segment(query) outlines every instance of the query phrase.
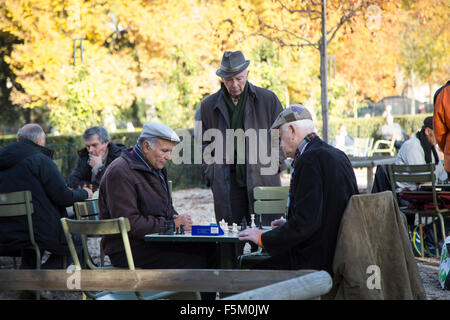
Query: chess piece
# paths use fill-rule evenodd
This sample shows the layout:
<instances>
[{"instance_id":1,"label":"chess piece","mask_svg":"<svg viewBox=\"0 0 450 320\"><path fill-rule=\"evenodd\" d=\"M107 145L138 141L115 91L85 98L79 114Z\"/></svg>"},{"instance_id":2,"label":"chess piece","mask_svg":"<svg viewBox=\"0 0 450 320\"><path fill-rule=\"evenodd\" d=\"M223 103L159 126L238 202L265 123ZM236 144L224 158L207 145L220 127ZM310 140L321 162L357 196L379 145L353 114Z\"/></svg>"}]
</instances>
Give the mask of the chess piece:
<instances>
[{"instance_id":1,"label":"chess piece","mask_svg":"<svg viewBox=\"0 0 450 320\"><path fill-rule=\"evenodd\" d=\"M180 234L183 235L185 234L184 225L182 224L180 224Z\"/></svg>"},{"instance_id":2,"label":"chess piece","mask_svg":"<svg viewBox=\"0 0 450 320\"><path fill-rule=\"evenodd\" d=\"M241 227L240 231L242 231L246 229L247 227L247 222L245 217L244 217L241 222Z\"/></svg>"},{"instance_id":3,"label":"chess piece","mask_svg":"<svg viewBox=\"0 0 450 320\"><path fill-rule=\"evenodd\" d=\"M255 220L255 214L251 214L251 228L255 228L256 227Z\"/></svg>"},{"instance_id":4,"label":"chess piece","mask_svg":"<svg viewBox=\"0 0 450 320\"><path fill-rule=\"evenodd\" d=\"M227 224L224 220L224 227L223 229L225 234L228 235L229 233L229 227L228 222Z\"/></svg>"},{"instance_id":5,"label":"chess piece","mask_svg":"<svg viewBox=\"0 0 450 320\"><path fill-rule=\"evenodd\" d=\"M175 226L173 221L169 220L170 221L165 221L163 226L161 227L162 231L160 234L169 235L173 235L175 230Z\"/></svg>"},{"instance_id":6,"label":"chess piece","mask_svg":"<svg viewBox=\"0 0 450 320\"><path fill-rule=\"evenodd\" d=\"M238 232L237 224L235 223L233 223L232 226L232 233L233 233L237 234Z\"/></svg>"}]
</instances>

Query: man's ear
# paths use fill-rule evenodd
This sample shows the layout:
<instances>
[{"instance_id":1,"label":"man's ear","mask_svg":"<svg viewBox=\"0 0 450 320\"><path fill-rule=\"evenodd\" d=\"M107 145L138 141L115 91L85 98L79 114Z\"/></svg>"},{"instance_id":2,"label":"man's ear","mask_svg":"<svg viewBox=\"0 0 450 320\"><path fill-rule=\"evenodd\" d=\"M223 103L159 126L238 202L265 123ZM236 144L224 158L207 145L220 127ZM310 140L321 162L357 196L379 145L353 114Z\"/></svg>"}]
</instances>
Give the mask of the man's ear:
<instances>
[{"instance_id":1,"label":"man's ear","mask_svg":"<svg viewBox=\"0 0 450 320\"><path fill-rule=\"evenodd\" d=\"M293 137L294 135L295 137L296 129L295 125L291 124L290 124L288 128L289 132L292 133Z\"/></svg>"},{"instance_id":2,"label":"man's ear","mask_svg":"<svg viewBox=\"0 0 450 320\"><path fill-rule=\"evenodd\" d=\"M146 141L143 141L141 150L144 152L147 152L148 151L150 146L149 147L149 142L145 140Z\"/></svg>"}]
</instances>

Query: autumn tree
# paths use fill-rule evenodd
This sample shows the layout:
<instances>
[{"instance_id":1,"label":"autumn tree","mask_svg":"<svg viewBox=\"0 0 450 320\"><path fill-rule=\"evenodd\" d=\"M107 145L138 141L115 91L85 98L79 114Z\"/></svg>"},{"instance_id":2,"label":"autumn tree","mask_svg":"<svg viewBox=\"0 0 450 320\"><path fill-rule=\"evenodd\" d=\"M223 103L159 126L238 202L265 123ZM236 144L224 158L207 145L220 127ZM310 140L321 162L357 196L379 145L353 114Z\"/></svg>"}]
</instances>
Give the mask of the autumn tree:
<instances>
[{"instance_id":1,"label":"autumn tree","mask_svg":"<svg viewBox=\"0 0 450 320\"><path fill-rule=\"evenodd\" d=\"M2 2L0 9L0 24L2 30L22 40L24 43L14 44L14 53L7 60L17 78L17 82L24 90L14 87L11 93L11 101L26 108L50 108L50 120L60 132L81 132L87 126L99 123L100 116L108 112L113 114L122 106L127 106L131 103L135 86L134 75L131 71L135 68L133 60L130 56L115 54L103 46L107 37L114 32L108 25L110 17L102 1L78 1L36 0L21 1L7 0ZM82 67L74 66L73 55L73 39L84 39L84 59ZM79 83L73 79L80 79Z\"/></svg>"},{"instance_id":2,"label":"autumn tree","mask_svg":"<svg viewBox=\"0 0 450 320\"><path fill-rule=\"evenodd\" d=\"M320 69L323 135L325 141L328 141L328 97L327 74L327 46L334 39L341 28L348 23L353 23L358 17L362 17L363 12L371 5L380 1L356 1L352 0L342 1L315 1L307 0L303 1L285 0L279 0L270 2L260 1L255 1L255 7L248 12L253 13L255 22L254 33L258 35L277 42L281 46L285 46L297 48L311 47L318 50L320 54Z\"/></svg>"}]
</instances>

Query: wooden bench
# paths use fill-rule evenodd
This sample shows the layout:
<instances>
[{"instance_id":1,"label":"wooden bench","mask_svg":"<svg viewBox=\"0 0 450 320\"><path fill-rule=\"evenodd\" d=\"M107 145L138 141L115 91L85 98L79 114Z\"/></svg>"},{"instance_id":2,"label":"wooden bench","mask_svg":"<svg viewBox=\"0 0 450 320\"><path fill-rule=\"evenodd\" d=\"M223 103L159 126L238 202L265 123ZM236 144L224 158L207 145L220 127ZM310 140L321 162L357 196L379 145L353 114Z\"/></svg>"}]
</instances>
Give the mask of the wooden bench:
<instances>
[{"instance_id":1,"label":"wooden bench","mask_svg":"<svg viewBox=\"0 0 450 320\"><path fill-rule=\"evenodd\" d=\"M96 291L104 290L119 291L167 291L190 292L194 291L209 292L229 292L240 293L293 279L300 279L305 285L298 287L293 286L291 290L300 290L302 297L309 299L318 297L327 293L331 290L332 281L330 276L325 271L305 270L290 271L280 270L233 270L179 269L139 270L77 270L73 269L63 270L0 270L0 290L38 290L79 291L85 290ZM272 295L267 295L266 299L278 299ZM309 292L305 296L305 291Z\"/></svg>"}]
</instances>

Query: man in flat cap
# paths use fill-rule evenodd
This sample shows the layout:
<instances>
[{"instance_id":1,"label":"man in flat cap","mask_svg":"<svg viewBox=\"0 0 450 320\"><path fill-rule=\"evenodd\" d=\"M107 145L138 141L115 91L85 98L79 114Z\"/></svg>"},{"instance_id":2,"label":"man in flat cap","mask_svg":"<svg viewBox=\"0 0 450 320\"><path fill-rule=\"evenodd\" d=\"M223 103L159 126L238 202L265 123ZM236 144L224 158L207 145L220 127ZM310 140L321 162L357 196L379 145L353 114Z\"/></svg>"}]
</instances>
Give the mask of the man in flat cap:
<instances>
[{"instance_id":1,"label":"man in flat cap","mask_svg":"<svg viewBox=\"0 0 450 320\"><path fill-rule=\"evenodd\" d=\"M169 191L167 173L165 166L166 162L171 160L171 153L174 147L180 140L177 134L170 127L159 123L151 122L144 125L136 146L128 150L110 164L105 173L100 185L99 199L100 219L106 219L124 217L129 219L131 227L129 234L131 247L135 265L140 268L149 269L159 268L163 269L180 268L202 268L215 267L213 259L215 255L209 251L215 248L206 244L185 243L181 244L144 242L144 235L154 233L159 233L167 221L173 221L176 229L183 225L186 231L190 231L192 223L191 218L188 214L178 214L173 207L171 195ZM113 265L117 267L127 267L127 262L125 252L120 236L104 236L102 244Z\"/></svg>"},{"instance_id":2,"label":"man in flat cap","mask_svg":"<svg viewBox=\"0 0 450 320\"><path fill-rule=\"evenodd\" d=\"M255 268L272 269L306 269L325 270L332 275L332 266L340 222L345 209L351 196L358 193L356 178L350 162L344 152L324 142L317 136L310 112L304 107L300 105L293 105L282 112L271 127L279 130L281 141L281 146L286 156L292 158L290 187L286 219L279 219L272 222L273 229L264 233L259 228L252 228L244 230L239 233L239 239L252 241L265 249L271 257L255 266Z\"/></svg>"},{"instance_id":3,"label":"man in flat cap","mask_svg":"<svg viewBox=\"0 0 450 320\"><path fill-rule=\"evenodd\" d=\"M211 129L219 130L224 138L223 149L224 159L222 163L216 163L205 166L205 172L206 184L212 188L214 199L215 216L218 222L223 219L230 224L234 223L241 224L244 217L250 224L250 214L254 213L253 206L253 187L258 186L281 186L279 172L286 167L283 155L276 159L278 171L274 174L266 175L261 173L262 164L259 157L257 163L249 163L249 149L248 140L245 141L245 154L238 154L237 143L234 143L234 155L228 155L228 159L235 159L231 165L227 160L226 146L231 142L227 140L226 130L232 129L235 131L241 129L245 132L253 130L257 133L263 132L266 136L267 146L266 150L270 150L271 137L269 130L270 126L283 109L279 100L273 92L253 85L248 80L250 60L246 60L241 51L225 51L220 66L216 73L221 79L221 88L215 93L207 97L201 104L201 116L202 132ZM203 141L203 149L209 145L214 141ZM237 158L246 159L238 164ZM258 134L258 139L263 138Z\"/></svg>"}]
</instances>

